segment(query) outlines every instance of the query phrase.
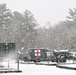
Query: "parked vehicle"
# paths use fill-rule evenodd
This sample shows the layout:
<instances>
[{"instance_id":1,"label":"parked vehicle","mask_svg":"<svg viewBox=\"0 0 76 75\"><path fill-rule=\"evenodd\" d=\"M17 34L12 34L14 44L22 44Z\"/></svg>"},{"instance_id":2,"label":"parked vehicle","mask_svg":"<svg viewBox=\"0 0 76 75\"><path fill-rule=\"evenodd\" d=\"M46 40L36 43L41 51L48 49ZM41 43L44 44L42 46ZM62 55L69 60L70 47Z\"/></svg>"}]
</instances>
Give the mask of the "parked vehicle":
<instances>
[{"instance_id":1,"label":"parked vehicle","mask_svg":"<svg viewBox=\"0 0 76 75\"><path fill-rule=\"evenodd\" d=\"M52 50L51 54L52 53L50 56L50 60L53 62L66 62L66 61L69 57L69 51L67 50Z\"/></svg>"},{"instance_id":2,"label":"parked vehicle","mask_svg":"<svg viewBox=\"0 0 76 75\"><path fill-rule=\"evenodd\" d=\"M28 54L22 54L24 53L20 54L19 59L25 61L33 61L36 62L45 61L49 60L47 58L47 54L48 50L46 49L40 49L36 48L38 49L31 48L33 49L29 49L27 53Z\"/></svg>"},{"instance_id":3,"label":"parked vehicle","mask_svg":"<svg viewBox=\"0 0 76 75\"><path fill-rule=\"evenodd\" d=\"M46 61L47 61L47 53L45 53L49 51L46 49L30 49L29 53L30 55L30 60L35 62Z\"/></svg>"}]
</instances>

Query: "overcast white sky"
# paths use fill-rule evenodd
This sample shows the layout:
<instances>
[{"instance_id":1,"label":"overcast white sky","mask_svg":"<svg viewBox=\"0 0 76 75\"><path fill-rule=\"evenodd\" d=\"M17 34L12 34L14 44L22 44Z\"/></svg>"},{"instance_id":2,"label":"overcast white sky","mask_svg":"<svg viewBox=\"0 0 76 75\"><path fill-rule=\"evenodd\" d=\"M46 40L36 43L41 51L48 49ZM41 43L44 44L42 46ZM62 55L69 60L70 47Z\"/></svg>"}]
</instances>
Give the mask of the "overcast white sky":
<instances>
[{"instance_id":1,"label":"overcast white sky","mask_svg":"<svg viewBox=\"0 0 76 75\"><path fill-rule=\"evenodd\" d=\"M6 3L8 8L12 10L12 11L16 11L23 12L27 9L27 10L31 11L34 16L39 24L42 26L45 25L47 21L50 21L51 25L52 25L60 21L66 20L65 19L68 14L68 9L71 8L71 9L76 8L76 0L0 0L0 5L2 3Z\"/></svg>"}]
</instances>

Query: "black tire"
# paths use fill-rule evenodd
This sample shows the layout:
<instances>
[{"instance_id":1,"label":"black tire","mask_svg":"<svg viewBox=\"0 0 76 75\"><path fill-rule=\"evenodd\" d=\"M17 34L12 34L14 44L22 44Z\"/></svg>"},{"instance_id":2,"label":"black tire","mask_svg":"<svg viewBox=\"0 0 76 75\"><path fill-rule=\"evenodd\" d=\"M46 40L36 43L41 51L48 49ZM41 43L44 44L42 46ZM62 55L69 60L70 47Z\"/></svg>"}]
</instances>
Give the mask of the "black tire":
<instances>
[{"instance_id":1,"label":"black tire","mask_svg":"<svg viewBox=\"0 0 76 75\"><path fill-rule=\"evenodd\" d=\"M29 58L25 57L24 56L23 61L28 62L29 62Z\"/></svg>"},{"instance_id":2,"label":"black tire","mask_svg":"<svg viewBox=\"0 0 76 75\"><path fill-rule=\"evenodd\" d=\"M51 60L51 62L54 62L54 60Z\"/></svg>"}]
</instances>

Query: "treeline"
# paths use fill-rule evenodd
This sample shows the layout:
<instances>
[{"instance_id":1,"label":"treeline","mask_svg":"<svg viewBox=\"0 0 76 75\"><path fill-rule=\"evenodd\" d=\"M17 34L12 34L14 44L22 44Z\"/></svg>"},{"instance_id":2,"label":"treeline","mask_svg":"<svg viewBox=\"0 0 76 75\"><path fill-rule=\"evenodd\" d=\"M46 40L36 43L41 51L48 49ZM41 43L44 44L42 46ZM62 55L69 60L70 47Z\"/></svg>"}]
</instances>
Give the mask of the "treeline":
<instances>
[{"instance_id":1,"label":"treeline","mask_svg":"<svg viewBox=\"0 0 76 75\"><path fill-rule=\"evenodd\" d=\"M22 13L16 11L12 12L11 10L7 8L6 4L0 4L0 43L7 43L12 42L16 43L16 50L23 51L24 53L27 49L28 51L28 48L42 48L57 49L75 49L76 47L76 9L73 10L69 9L69 16L66 17L65 21L61 22L60 22L52 27L51 26L50 24L49 26L49 28L43 27L45 28L38 28L39 25L36 20L34 16L30 11L26 10ZM49 24L51 23L47 23Z\"/></svg>"}]
</instances>

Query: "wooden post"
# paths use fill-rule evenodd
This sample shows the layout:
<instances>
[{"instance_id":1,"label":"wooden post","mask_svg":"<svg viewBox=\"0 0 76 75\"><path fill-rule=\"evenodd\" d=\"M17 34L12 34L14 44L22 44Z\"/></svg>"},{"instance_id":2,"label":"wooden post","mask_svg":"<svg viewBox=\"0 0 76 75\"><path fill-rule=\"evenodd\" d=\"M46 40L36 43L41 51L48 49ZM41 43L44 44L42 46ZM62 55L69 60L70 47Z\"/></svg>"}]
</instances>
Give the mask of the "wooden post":
<instances>
[{"instance_id":1,"label":"wooden post","mask_svg":"<svg viewBox=\"0 0 76 75\"><path fill-rule=\"evenodd\" d=\"M17 70L19 70L19 59L20 51L18 51L17 60Z\"/></svg>"},{"instance_id":2,"label":"wooden post","mask_svg":"<svg viewBox=\"0 0 76 75\"><path fill-rule=\"evenodd\" d=\"M1 61L1 69L2 67L2 59Z\"/></svg>"},{"instance_id":3,"label":"wooden post","mask_svg":"<svg viewBox=\"0 0 76 75\"><path fill-rule=\"evenodd\" d=\"M17 59L17 70L19 70L19 59Z\"/></svg>"},{"instance_id":4,"label":"wooden post","mask_svg":"<svg viewBox=\"0 0 76 75\"><path fill-rule=\"evenodd\" d=\"M9 58L8 60L8 69L9 67Z\"/></svg>"}]
</instances>

